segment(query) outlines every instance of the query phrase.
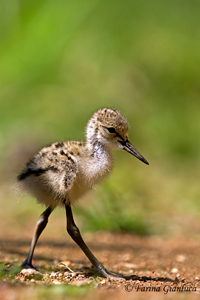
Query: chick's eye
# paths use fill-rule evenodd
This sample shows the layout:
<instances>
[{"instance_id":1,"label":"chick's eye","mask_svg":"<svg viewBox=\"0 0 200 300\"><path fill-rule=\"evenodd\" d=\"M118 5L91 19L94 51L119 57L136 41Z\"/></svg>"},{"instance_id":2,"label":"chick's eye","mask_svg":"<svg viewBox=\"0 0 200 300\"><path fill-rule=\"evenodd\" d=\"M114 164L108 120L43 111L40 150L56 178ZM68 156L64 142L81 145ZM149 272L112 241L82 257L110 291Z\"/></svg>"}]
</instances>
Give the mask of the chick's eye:
<instances>
[{"instance_id":1,"label":"chick's eye","mask_svg":"<svg viewBox=\"0 0 200 300\"><path fill-rule=\"evenodd\" d=\"M111 133L116 133L115 128L111 127L106 129Z\"/></svg>"}]
</instances>

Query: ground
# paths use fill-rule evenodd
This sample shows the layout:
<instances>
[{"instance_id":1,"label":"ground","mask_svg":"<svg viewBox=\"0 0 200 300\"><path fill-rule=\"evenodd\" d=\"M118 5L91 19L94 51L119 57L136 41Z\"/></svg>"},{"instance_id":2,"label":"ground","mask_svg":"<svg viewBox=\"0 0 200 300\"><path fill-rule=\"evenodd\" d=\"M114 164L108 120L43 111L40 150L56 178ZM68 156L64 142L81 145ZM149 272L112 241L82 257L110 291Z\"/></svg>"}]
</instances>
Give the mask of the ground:
<instances>
[{"instance_id":1,"label":"ground","mask_svg":"<svg viewBox=\"0 0 200 300\"><path fill-rule=\"evenodd\" d=\"M150 299L163 299L167 296L173 298L176 294L176 298L181 297L181 299L195 299L199 297L200 289L200 263L199 258L200 246L200 242L193 237L159 237L155 236L147 237L140 237L130 234L114 234L106 232L99 232L95 234L85 234L85 240L91 249L107 269L126 274L134 274L140 277L140 280L131 281L106 279L94 276L92 272L91 266L87 259L75 243L71 239L43 237L39 242L34 255L34 263L40 272L33 273L28 271L16 269L25 258L29 248L30 240L26 237L31 234L27 232L24 238L20 237L12 238L1 237L0 255L4 271L2 271L2 281L0 282L1 296L1 300L14 299L52 299L56 296L56 299L64 299L66 295L80 299L86 298L93 299L94 295L98 299L114 297L116 299L133 299L142 299L147 296ZM143 280L142 276L151 277L151 280Z\"/></svg>"}]
</instances>

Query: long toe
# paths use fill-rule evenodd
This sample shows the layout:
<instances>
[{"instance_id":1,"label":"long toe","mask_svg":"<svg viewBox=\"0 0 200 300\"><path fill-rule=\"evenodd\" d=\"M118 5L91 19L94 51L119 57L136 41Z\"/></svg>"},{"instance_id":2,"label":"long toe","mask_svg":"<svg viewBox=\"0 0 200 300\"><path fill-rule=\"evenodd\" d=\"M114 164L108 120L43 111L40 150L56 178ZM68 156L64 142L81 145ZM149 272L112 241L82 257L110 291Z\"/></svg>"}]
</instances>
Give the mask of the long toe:
<instances>
[{"instance_id":1,"label":"long toe","mask_svg":"<svg viewBox=\"0 0 200 300\"><path fill-rule=\"evenodd\" d=\"M155 281L170 282L180 282L177 279L177 277L175 280L167 277L154 277L131 275L126 276L126 275L121 274L112 272L105 269L104 268L103 274L100 275L104 277L113 279L117 279L134 280L138 280L144 282L151 280Z\"/></svg>"},{"instance_id":2,"label":"long toe","mask_svg":"<svg viewBox=\"0 0 200 300\"><path fill-rule=\"evenodd\" d=\"M113 272L111 271L106 270L108 269L103 268L99 270L97 270L97 273L101 276L106 278L117 279L135 280L140 280L140 277L136 276L137 275L132 275L126 276L122 274Z\"/></svg>"},{"instance_id":3,"label":"long toe","mask_svg":"<svg viewBox=\"0 0 200 300\"><path fill-rule=\"evenodd\" d=\"M133 280L138 280L139 278L138 276L134 275L125 276L125 275L119 273L115 273L113 272L107 271L108 278L116 279L120 279Z\"/></svg>"}]
</instances>

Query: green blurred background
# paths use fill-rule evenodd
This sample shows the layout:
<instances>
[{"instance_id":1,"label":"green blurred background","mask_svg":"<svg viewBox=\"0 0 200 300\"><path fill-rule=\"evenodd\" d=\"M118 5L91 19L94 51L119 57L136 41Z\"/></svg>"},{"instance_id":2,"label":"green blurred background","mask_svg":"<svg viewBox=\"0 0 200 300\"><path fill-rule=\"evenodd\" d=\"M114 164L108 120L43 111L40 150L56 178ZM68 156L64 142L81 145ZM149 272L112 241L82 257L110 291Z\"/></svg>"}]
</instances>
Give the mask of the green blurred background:
<instances>
[{"instance_id":1,"label":"green blurred background","mask_svg":"<svg viewBox=\"0 0 200 300\"><path fill-rule=\"evenodd\" d=\"M200 202L199 174L200 154L200 2L196 0L164 0L160 1L128 0L89 1L17 0L1 0L0 6L0 180L1 230L6 230L8 236L12 236L24 227L32 229L39 214L45 209L37 204L27 195L19 195L13 191L14 179L28 158L41 147L52 142L71 139L84 139L84 131L88 118L98 109L104 107L116 107L128 119L130 126L130 140L133 144L149 162L148 167L125 152L115 151L115 167L110 177L82 200L74 208L78 224L82 230L97 230L128 231L139 234L183 234L199 232ZM53 217L54 232L59 234L62 226L64 235L64 211L57 209Z\"/></svg>"}]
</instances>

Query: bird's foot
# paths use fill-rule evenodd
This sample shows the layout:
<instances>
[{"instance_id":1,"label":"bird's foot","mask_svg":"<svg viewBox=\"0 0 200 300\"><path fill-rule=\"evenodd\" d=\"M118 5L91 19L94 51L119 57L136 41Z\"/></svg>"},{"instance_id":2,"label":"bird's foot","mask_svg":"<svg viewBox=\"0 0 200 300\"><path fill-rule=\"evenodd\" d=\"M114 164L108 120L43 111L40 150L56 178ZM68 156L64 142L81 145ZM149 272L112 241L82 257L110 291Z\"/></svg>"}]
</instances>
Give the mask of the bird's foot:
<instances>
[{"instance_id":1,"label":"bird's foot","mask_svg":"<svg viewBox=\"0 0 200 300\"><path fill-rule=\"evenodd\" d=\"M117 279L134 280L139 280L137 279L141 280L141 277L140 277L136 275L132 275L126 276L122 274L109 271L102 266L101 267L97 269L95 267L96 272L101 276L105 278L116 279L117 281Z\"/></svg>"},{"instance_id":2,"label":"bird's foot","mask_svg":"<svg viewBox=\"0 0 200 300\"><path fill-rule=\"evenodd\" d=\"M27 258L21 265L21 268L24 269L32 269L36 271L38 271L32 264L30 261L29 262Z\"/></svg>"},{"instance_id":3,"label":"bird's foot","mask_svg":"<svg viewBox=\"0 0 200 300\"><path fill-rule=\"evenodd\" d=\"M177 283L180 281L176 278L174 279L166 277L151 277L145 276L129 275L127 276L122 274L116 273L109 271L104 268L100 268L102 269L97 270L98 274L103 277L107 278L116 279L134 280L138 280L144 282L151 280L156 281L169 282L173 282Z\"/></svg>"},{"instance_id":4,"label":"bird's foot","mask_svg":"<svg viewBox=\"0 0 200 300\"><path fill-rule=\"evenodd\" d=\"M126 276L122 274L109 271L105 269L104 272L104 277L114 279L118 279L133 280L138 280L139 278L138 276L134 275L132 275Z\"/></svg>"},{"instance_id":5,"label":"bird's foot","mask_svg":"<svg viewBox=\"0 0 200 300\"><path fill-rule=\"evenodd\" d=\"M101 276L105 278L118 279L132 280L136 280L143 281L143 282L151 280L155 281L159 281L168 282L166 281L173 282L179 282L177 278L174 279L166 277L155 277L131 275L126 275L128 276L121 274L112 272L107 270L103 267L99 267L101 268L96 269L97 273Z\"/></svg>"}]
</instances>

